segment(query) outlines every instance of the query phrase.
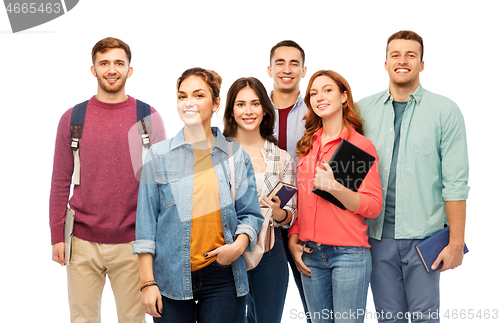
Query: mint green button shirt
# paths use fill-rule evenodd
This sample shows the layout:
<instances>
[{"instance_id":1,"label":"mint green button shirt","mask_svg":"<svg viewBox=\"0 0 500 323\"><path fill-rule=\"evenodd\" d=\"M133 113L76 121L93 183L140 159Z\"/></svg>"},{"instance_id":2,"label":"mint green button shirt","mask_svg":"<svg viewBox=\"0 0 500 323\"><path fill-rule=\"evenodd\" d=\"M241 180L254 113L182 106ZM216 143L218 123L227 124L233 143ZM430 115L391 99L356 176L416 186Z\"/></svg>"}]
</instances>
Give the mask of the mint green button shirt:
<instances>
[{"instance_id":1,"label":"mint green button shirt","mask_svg":"<svg viewBox=\"0 0 500 323\"><path fill-rule=\"evenodd\" d=\"M447 221L445 201L467 200L469 189L468 183L469 169L465 126L463 117L457 105L446 97L429 92L420 85L411 96L404 112L401 126L399 156L397 161L395 227L395 239L423 239L442 229ZM379 169L383 194L384 205L379 216L374 219L366 219L369 237L381 240L385 211L386 191L392 159L392 149L394 145L394 123L393 98L388 89L380 93L364 98L358 102L362 117L365 121L364 134L376 146L379 157Z\"/></svg>"}]
</instances>

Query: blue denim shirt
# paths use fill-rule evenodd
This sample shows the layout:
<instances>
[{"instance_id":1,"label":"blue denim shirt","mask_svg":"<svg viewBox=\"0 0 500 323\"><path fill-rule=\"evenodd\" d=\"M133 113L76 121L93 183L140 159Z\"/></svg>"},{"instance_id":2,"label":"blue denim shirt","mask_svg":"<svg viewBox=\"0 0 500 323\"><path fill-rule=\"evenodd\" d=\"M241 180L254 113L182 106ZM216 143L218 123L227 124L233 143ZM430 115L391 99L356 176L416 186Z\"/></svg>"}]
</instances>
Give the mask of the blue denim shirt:
<instances>
[{"instance_id":1,"label":"blue denim shirt","mask_svg":"<svg viewBox=\"0 0 500 323\"><path fill-rule=\"evenodd\" d=\"M149 253L153 255L153 273L161 294L172 299L180 300L193 299L190 262L191 244L191 220L193 197L194 152L191 144L184 142L183 128L175 137L153 145L149 150L144 163L139 190L136 223L136 240L133 244L133 253ZM254 250L258 233L264 220L261 213L256 188L253 168L248 155L237 145L233 146L235 177L235 201L234 206L230 188L230 169L228 161L228 143L217 127L211 130L217 140L211 150L212 161L219 184L219 194L223 232L226 244L232 243L238 234L247 234L250 240L247 250ZM248 282L244 257L240 256L232 265L237 295L242 296L248 293Z\"/></svg>"}]
</instances>

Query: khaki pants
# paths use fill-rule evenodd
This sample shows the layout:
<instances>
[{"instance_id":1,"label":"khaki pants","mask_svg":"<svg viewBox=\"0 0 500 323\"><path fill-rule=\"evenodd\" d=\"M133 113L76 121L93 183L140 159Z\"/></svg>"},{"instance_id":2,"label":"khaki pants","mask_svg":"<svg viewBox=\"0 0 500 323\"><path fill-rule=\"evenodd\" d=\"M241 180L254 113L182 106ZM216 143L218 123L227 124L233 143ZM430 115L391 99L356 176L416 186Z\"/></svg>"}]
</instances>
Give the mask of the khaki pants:
<instances>
[{"instance_id":1,"label":"khaki pants","mask_svg":"<svg viewBox=\"0 0 500 323\"><path fill-rule=\"evenodd\" d=\"M140 283L138 259L137 255L132 255L132 243L116 244L104 244L89 242L73 237L71 264L67 266L68 296L72 323L101 323L101 298L107 275L110 281L115 298L119 323L145 323L145 314L142 309L140 290L139 292Z\"/></svg>"}]
</instances>

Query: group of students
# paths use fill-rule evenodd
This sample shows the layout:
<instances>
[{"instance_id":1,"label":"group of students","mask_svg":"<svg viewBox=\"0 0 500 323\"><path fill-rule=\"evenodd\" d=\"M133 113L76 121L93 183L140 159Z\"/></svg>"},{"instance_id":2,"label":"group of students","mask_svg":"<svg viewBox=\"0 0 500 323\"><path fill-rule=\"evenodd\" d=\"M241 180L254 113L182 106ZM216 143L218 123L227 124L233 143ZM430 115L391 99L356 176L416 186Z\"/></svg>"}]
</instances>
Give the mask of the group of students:
<instances>
[{"instance_id":1,"label":"group of students","mask_svg":"<svg viewBox=\"0 0 500 323\"><path fill-rule=\"evenodd\" d=\"M221 78L216 72L200 68L189 68L177 79L177 111L185 126L174 137L165 140L163 125L158 113L152 108L151 144L141 168L133 167L140 135L129 129L136 126L136 100L125 94L125 82L132 74L130 48L120 40L111 37L98 41L92 52L92 72L98 80L98 94L89 101L83 136L80 140L81 162L81 184L75 186L69 203L75 214L72 260L67 267L71 322L93 322L99 319L101 294L107 274L113 288L120 322L144 322L144 312L153 316L155 322L281 322L288 285L289 263L303 303L305 316L309 322L363 322L370 280L377 312L386 314L379 317L379 322L406 322L398 313L419 313L412 322L438 322L428 314L439 308L439 271L427 274L414 249L415 244L449 224L451 241L432 266L443 263L442 271L459 266L462 261L468 170L464 121L457 106L450 100L422 89L418 77L423 68L423 43L421 37L410 31L401 31L388 38L386 68L390 77L389 89L355 103L349 84L342 76L332 70L319 70L311 76L303 99L299 92L299 82L306 74L304 50L294 41L282 41L272 48L268 70L274 84L270 96L260 81L253 77L240 78L231 85L227 93L222 131L211 125L212 114L220 109ZM70 109L61 117L56 142L50 206L50 218L54 260L64 266L64 212L68 202L74 158L69 143ZM347 140L376 158L356 193L335 180L329 161L342 140ZM256 267L247 271L243 253L254 249L264 219L262 211L271 209L275 243ZM298 186L298 192L281 209L279 197L269 199L267 195L279 181ZM344 210L311 192L313 188L329 192L345 206Z\"/></svg>"}]
</instances>

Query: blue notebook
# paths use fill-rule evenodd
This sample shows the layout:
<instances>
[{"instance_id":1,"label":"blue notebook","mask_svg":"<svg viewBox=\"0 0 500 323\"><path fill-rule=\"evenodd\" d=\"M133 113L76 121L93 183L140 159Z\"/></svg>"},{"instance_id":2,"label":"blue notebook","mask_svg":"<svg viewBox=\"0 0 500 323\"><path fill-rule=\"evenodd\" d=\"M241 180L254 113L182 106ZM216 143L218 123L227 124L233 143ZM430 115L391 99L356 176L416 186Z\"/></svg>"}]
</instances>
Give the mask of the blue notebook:
<instances>
[{"instance_id":1,"label":"blue notebook","mask_svg":"<svg viewBox=\"0 0 500 323\"><path fill-rule=\"evenodd\" d=\"M297 191L297 187L294 186L280 181L267 196L267 197L271 199L275 196L278 196L281 202L280 204L280 208L283 208L286 204L293 196Z\"/></svg>"},{"instance_id":2,"label":"blue notebook","mask_svg":"<svg viewBox=\"0 0 500 323\"><path fill-rule=\"evenodd\" d=\"M449 227L445 227L445 228L428 238L419 243L415 247L424 265L427 272L431 273L438 269L442 267L442 263L434 270L430 268L434 262L437 258L439 254L449 243ZM464 245L464 254L469 251L466 245Z\"/></svg>"}]
</instances>

